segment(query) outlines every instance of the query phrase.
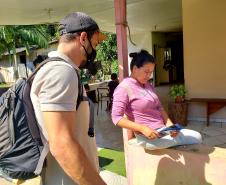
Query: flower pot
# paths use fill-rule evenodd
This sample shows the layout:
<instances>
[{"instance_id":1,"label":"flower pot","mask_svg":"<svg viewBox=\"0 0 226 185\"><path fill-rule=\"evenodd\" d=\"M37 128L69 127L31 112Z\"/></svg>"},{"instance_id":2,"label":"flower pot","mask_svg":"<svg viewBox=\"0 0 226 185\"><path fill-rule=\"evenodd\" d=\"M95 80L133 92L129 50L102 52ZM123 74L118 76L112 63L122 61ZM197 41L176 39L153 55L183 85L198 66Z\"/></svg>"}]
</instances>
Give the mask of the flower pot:
<instances>
[{"instance_id":1,"label":"flower pot","mask_svg":"<svg viewBox=\"0 0 226 185\"><path fill-rule=\"evenodd\" d=\"M168 108L168 112L169 116L173 123L178 123L184 126L188 125L187 124L187 116L188 108L188 104L189 103L185 102L180 103L170 102Z\"/></svg>"},{"instance_id":2,"label":"flower pot","mask_svg":"<svg viewBox=\"0 0 226 185\"><path fill-rule=\"evenodd\" d=\"M177 96L175 99L175 103L183 103L184 101L184 97L182 96Z\"/></svg>"}]
</instances>

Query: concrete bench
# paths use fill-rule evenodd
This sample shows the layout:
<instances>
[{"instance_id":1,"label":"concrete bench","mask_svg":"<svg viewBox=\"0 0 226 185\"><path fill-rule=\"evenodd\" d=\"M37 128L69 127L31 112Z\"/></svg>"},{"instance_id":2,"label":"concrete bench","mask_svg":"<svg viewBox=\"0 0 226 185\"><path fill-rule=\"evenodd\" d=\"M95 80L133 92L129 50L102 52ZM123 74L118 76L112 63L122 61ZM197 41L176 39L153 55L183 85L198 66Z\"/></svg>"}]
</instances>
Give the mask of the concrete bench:
<instances>
[{"instance_id":1,"label":"concrete bench","mask_svg":"<svg viewBox=\"0 0 226 185\"><path fill-rule=\"evenodd\" d=\"M123 129L126 163L127 176L128 180L128 185L225 185L226 165L226 149L214 147L210 147L205 145L190 145L173 148L157 150L153 151L145 149L141 146L128 145L128 136L125 129Z\"/></svg>"},{"instance_id":2,"label":"concrete bench","mask_svg":"<svg viewBox=\"0 0 226 185\"><path fill-rule=\"evenodd\" d=\"M216 112L225 106L226 106L226 99L220 99L204 98L192 98L188 100L185 101L190 102L195 102L204 103L206 104L206 108L207 122L207 126L209 126L209 116L214 113Z\"/></svg>"}]
</instances>

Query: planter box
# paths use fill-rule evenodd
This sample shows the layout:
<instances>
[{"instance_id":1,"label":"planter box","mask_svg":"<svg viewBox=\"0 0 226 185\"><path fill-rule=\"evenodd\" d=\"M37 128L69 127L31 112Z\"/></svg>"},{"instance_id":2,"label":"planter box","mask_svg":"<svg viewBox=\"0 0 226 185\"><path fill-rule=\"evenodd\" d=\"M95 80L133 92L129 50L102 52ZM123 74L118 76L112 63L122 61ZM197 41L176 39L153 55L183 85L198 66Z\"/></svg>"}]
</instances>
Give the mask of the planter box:
<instances>
[{"instance_id":1,"label":"planter box","mask_svg":"<svg viewBox=\"0 0 226 185\"><path fill-rule=\"evenodd\" d=\"M170 102L168 108L168 114L173 123L178 123L184 126L188 125L187 124L187 116L188 108L188 104L187 102L179 103Z\"/></svg>"}]
</instances>

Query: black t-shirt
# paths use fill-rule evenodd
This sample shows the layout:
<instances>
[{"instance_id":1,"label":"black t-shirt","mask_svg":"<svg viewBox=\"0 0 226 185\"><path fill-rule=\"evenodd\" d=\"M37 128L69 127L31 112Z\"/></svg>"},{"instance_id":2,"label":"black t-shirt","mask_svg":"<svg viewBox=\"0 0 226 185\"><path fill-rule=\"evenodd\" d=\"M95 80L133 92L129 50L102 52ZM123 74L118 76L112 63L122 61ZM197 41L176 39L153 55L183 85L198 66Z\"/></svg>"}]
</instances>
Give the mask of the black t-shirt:
<instances>
[{"instance_id":1,"label":"black t-shirt","mask_svg":"<svg viewBox=\"0 0 226 185\"><path fill-rule=\"evenodd\" d=\"M120 83L116 81L111 81L108 83L109 91L109 96L112 97L115 89L118 85Z\"/></svg>"}]
</instances>

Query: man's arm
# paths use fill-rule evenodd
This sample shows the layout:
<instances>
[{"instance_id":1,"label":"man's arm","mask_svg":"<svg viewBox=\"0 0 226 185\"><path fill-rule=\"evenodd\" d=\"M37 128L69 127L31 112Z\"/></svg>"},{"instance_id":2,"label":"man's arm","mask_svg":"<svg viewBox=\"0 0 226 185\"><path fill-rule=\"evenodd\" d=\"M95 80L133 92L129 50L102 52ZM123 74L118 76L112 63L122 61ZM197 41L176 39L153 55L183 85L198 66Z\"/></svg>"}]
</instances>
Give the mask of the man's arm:
<instances>
[{"instance_id":1,"label":"man's arm","mask_svg":"<svg viewBox=\"0 0 226 185\"><path fill-rule=\"evenodd\" d=\"M85 153L78 142L74 136L74 127L76 127L75 120L75 112L43 112L44 119L45 123L45 126L47 130L49 141L50 151L62 168L73 181L81 185L105 185L107 184L103 181L94 167L88 159Z\"/></svg>"}]
</instances>

